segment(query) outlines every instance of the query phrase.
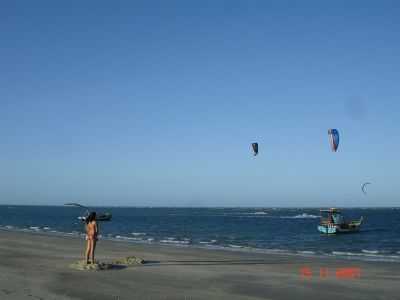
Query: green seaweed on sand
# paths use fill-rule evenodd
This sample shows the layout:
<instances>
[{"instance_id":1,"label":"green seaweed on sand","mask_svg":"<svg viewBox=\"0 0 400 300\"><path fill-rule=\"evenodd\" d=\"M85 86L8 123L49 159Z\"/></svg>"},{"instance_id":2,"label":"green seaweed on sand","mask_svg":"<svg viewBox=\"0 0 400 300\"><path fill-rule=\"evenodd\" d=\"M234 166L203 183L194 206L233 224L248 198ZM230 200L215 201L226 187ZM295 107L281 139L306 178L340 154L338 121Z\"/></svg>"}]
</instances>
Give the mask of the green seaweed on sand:
<instances>
[{"instance_id":1,"label":"green seaweed on sand","mask_svg":"<svg viewBox=\"0 0 400 300\"><path fill-rule=\"evenodd\" d=\"M112 263L116 265L128 266L135 265L139 265L144 263L144 260L140 258L133 256L129 256L115 261Z\"/></svg>"},{"instance_id":2,"label":"green seaweed on sand","mask_svg":"<svg viewBox=\"0 0 400 300\"><path fill-rule=\"evenodd\" d=\"M87 271L97 271L115 269L119 269L134 265L139 265L144 263L144 260L140 258L133 256L129 256L121 259L119 259L110 263L101 262L97 262L93 264L88 264L83 260L75 262L69 265L69 267L76 270Z\"/></svg>"}]
</instances>

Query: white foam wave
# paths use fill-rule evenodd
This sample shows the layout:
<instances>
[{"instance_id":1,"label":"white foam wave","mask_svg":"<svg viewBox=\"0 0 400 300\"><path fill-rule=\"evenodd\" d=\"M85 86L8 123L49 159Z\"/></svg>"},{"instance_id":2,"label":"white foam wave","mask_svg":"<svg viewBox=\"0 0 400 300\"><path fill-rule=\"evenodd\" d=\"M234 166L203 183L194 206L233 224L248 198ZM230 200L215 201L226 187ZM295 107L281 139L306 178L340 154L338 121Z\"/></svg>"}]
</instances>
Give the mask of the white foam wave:
<instances>
[{"instance_id":1,"label":"white foam wave","mask_svg":"<svg viewBox=\"0 0 400 300\"><path fill-rule=\"evenodd\" d=\"M132 237L126 236L116 235L115 238L117 239L129 241L143 241L143 239L138 237Z\"/></svg>"},{"instance_id":2,"label":"white foam wave","mask_svg":"<svg viewBox=\"0 0 400 300\"><path fill-rule=\"evenodd\" d=\"M396 255L387 255L379 254L380 252L376 250L372 251L366 250L362 250L362 252L356 253L352 252L332 251L332 255L337 256L347 257L357 259L375 261L385 261L396 262L400 262L400 256Z\"/></svg>"},{"instance_id":3,"label":"white foam wave","mask_svg":"<svg viewBox=\"0 0 400 300\"><path fill-rule=\"evenodd\" d=\"M132 232L131 235L135 236L139 236L146 235L146 233L138 232Z\"/></svg>"},{"instance_id":4,"label":"white foam wave","mask_svg":"<svg viewBox=\"0 0 400 300\"><path fill-rule=\"evenodd\" d=\"M213 244L217 242L216 240L211 240L209 241L201 241L198 243L203 244Z\"/></svg>"},{"instance_id":5,"label":"white foam wave","mask_svg":"<svg viewBox=\"0 0 400 300\"><path fill-rule=\"evenodd\" d=\"M160 243L175 244L179 244L186 245L190 244L190 240L176 240L173 238L167 238L169 239L160 240Z\"/></svg>"},{"instance_id":6,"label":"white foam wave","mask_svg":"<svg viewBox=\"0 0 400 300\"><path fill-rule=\"evenodd\" d=\"M289 250L277 249L263 249L259 251L262 251L266 253L275 254L273 253L278 254L286 254L290 253Z\"/></svg>"},{"instance_id":7,"label":"white foam wave","mask_svg":"<svg viewBox=\"0 0 400 300\"><path fill-rule=\"evenodd\" d=\"M312 218L310 219L320 218L320 216L304 213L301 213L303 214L292 216L282 216L279 218L290 219L308 219Z\"/></svg>"},{"instance_id":8,"label":"white foam wave","mask_svg":"<svg viewBox=\"0 0 400 300\"><path fill-rule=\"evenodd\" d=\"M377 254L380 252L377 250L364 250L363 248L362 252L368 254Z\"/></svg>"},{"instance_id":9,"label":"white foam wave","mask_svg":"<svg viewBox=\"0 0 400 300\"><path fill-rule=\"evenodd\" d=\"M297 251L297 253L302 254L308 255L312 255L317 254L313 251Z\"/></svg>"},{"instance_id":10,"label":"white foam wave","mask_svg":"<svg viewBox=\"0 0 400 300\"><path fill-rule=\"evenodd\" d=\"M231 244L229 244L229 247L234 248L243 248L243 246Z\"/></svg>"},{"instance_id":11,"label":"white foam wave","mask_svg":"<svg viewBox=\"0 0 400 300\"><path fill-rule=\"evenodd\" d=\"M333 256L334 255L345 256L351 256L360 255L360 254L349 252L336 251L332 251Z\"/></svg>"}]
</instances>

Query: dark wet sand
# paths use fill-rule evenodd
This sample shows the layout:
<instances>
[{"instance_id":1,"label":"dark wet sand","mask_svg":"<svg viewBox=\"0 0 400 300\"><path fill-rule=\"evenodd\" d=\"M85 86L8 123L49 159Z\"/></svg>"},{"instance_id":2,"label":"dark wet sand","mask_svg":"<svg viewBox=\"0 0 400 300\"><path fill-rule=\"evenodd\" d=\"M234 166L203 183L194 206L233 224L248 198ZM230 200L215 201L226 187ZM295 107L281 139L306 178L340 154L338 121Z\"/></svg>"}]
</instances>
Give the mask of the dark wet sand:
<instances>
[{"instance_id":1,"label":"dark wet sand","mask_svg":"<svg viewBox=\"0 0 400 300\"><path fill-rule=\"evenodd\" d=\"M322 299L326 300L367 299L400 299L400 264L353 261L330 258L316 258L280 255L276 254L272 255L151 245L132 244L120 242L102 241L98 243L97 259L106 262L132 255L142 257L147 263L137 266L123 267L102 271L80 271L69 268L70 264L80 259L85 240L75 238L48 236L19 232L0 231L0 299L191 299ZM360 268L360 278L349 278L352 274L335 275L338 268ZM303 267L309 268L313 275L304 277L300 274ZM320 277L320 268L327 272L325 279Z\"/></svg>"}]
</instances>

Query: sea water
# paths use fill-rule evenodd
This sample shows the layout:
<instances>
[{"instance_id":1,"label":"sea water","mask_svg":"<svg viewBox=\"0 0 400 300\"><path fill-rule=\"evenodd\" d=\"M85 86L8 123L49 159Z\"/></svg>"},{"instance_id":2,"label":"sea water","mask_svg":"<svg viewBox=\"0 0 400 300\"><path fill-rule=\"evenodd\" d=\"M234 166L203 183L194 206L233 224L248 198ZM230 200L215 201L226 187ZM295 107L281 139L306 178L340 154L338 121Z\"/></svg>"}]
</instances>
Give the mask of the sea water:
<instances>
[{"instance_id":1,"label":"sea water","mask_svg":"<svg viewBox=\"0 0 400 300\"><path fill-rule=\"evenodd\" d=\"M186 247L203 247L217 249L228 249L236 251L249 251L306 255L338 256L353 259L400 262L400 208L354 208L342 209L346 219L357 219L363 215L364 222L359 233L331 235L320 234L317 230L319 219L319 208L201 208L133 207L103 207L93 209L99 212L111 212L113 217L111 222L100 222L100 238L139 243L154 243ZM19 206L5 205L0 207L0 229L11 230L71 236L80 238L84 237L84 225L76 218L84 213L83 209L59 206Z\"/></svg>"}]
</instances>

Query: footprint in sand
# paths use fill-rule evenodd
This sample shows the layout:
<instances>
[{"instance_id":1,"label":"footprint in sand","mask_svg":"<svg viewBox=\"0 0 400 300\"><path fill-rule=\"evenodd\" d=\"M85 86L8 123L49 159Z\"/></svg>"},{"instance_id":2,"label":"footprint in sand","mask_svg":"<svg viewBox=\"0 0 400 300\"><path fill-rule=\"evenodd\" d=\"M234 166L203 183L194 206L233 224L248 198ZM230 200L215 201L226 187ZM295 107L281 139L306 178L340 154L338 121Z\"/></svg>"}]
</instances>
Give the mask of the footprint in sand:
<instances>
[{"instance_id":1,"label":"footprint in sand","mask_svg":"<svg viewBox=\"0 0 400 300\"><path fill-rule=\"evenodd\" d=\"M5 289L0 290L5 294L8 295L13 293L14 292L9 290Z\"/></svg>"}]
</instances>

